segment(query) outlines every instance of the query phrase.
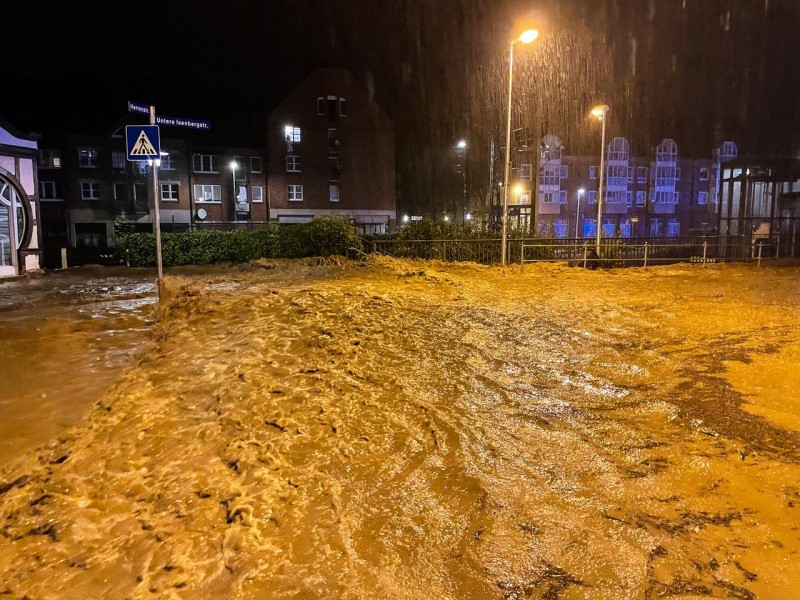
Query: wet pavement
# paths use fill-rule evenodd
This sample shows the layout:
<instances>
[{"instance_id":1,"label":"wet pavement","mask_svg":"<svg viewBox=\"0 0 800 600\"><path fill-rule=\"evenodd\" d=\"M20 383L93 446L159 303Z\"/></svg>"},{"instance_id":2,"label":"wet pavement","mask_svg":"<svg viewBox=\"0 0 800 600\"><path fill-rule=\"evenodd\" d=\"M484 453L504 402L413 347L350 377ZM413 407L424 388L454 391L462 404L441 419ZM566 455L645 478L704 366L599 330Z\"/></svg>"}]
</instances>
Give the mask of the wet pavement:
<instances>
[{"instance_id":1,"label":"wet pavement","mask_svg":"<svg viewBox=\"0 0 800 600\"><path fill-rule=\"evenodd\" d=\"M340 261L268 261L236 269L199 270L171 276L151 342L79 424L42 449L15 460L0 473L0 590L15 598L593 598L792 598L800 587L800 406L796 370L800 339L800 269L726 265L692 265L592 272L549 264L507 269L379 259L363 264Z\"/></svg>"}]
</instances>

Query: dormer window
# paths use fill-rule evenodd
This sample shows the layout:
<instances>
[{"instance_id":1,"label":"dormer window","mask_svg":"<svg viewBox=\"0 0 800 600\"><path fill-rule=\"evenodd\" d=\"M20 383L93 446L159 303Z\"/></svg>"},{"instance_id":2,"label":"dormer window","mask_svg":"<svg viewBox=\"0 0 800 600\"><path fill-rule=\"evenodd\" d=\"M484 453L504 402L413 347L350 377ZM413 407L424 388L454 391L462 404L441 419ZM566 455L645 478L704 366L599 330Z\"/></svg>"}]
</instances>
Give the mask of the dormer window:
<instances>
[{"instance_id":1,"label":"dormer window","mask_svg":"<svg viewBox=\"0 0 800 600\"><path fill-rule=\"evenodd\" d=\"M332 119L339 117L343 117L347 116L347 99L333 95L329 95L327 96L319 96L317 99L317 114L321 116L327 116Z\"/></svg>"}]
</instances>

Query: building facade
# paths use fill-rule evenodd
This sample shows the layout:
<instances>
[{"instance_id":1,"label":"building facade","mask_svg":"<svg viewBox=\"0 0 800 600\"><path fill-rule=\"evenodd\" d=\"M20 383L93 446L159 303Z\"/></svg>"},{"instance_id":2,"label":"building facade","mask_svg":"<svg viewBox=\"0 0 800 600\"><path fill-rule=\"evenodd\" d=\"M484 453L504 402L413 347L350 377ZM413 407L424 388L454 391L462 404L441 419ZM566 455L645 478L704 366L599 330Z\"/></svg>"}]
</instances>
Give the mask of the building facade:
<instances>
[{"instance_id":1,"label":"building facade","mask_svg":"<svg viewBox=\"0 0 800 600\"><path fill-rule=\"evenodd\" d=\"M317 69L298 85L269 115L267 137L268 198L270 219L282 224L307 222L317 216L342 216L350 219L361 233L384 233L394 229L396 217L395 166L395 137L392 122L362 87L357 84L349 72L337 69Z\"/></svg>"},{"instance_id":2,"label":"building facade","mask_svg":"<svg viewBox=\"0 0 800 600\"><path fill-rule=\"evenodd\" d=\"M38 270L42 263L41 259L42 231L40 225L40 211L37 168L38 140L36 136L22 134L6 123L0 121L0 277L14 276L26 272Z\"/></svg>"}]
</instances>

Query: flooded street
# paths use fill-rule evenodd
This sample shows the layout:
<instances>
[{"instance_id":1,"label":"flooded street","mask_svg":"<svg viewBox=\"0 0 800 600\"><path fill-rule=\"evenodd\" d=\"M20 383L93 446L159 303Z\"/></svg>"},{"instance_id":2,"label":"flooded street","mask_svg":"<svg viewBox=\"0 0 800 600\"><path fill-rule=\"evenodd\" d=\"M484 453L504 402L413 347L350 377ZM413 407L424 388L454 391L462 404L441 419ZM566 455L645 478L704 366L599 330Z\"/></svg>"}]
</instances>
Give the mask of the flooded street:
<instances>
[{"instance_id":1,"label":"flooded street","mask_svg":"<svg viewBox=\"0 0 800 600\"><path fill-rule=\"evenodd\" d=\"M13 459L52 439L77 422L114 382L148 337L156 300L152 274L97 268L83 268L51 275L0 282L0 331L4 360L0 382L0 469Z\"/></svg>"},{"instance_id":2,"label":"flooded street","mask_svg":"<svg viewBox=\"0 0 800 600\"><path fill-rule=\"evenodd\" d=\"M20 307L1 313L7 369L59 351L65 359L84 353L93 360L58 367L68 395L90 397L54 420L72 422L90 406L88 414L68 431L37 431L23 411L50 413L63 405L41 391L50 367L24 368L23 380L3 377L2 411L18 424L0 428L18 440L5 446L0 468L0 597L40 599L73 598L289 599L304 598L480 599L793 598L800 587L800 268L744 265L688 265L593 272L546 264L507 269L378 258L362 264L336 260L264 261L245 267L187 271L170 276L149 344L144 347L152 290L132 289L128 301L142 304L118 314L119 326L92 328L94 309L43 321L46 338L30 352L13 340L33 325L33 310Z\"/></svg>"}]
</instances>

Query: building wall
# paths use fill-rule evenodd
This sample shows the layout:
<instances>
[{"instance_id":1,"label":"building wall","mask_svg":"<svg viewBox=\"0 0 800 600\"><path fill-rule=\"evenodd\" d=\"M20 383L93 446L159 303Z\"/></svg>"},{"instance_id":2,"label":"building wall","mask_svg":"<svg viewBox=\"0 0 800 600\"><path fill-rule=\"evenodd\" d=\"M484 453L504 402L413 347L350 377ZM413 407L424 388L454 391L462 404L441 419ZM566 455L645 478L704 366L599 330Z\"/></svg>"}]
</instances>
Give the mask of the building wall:
<instances>
[{"instance_id":1,"label":"building wall","mask_svg":"<svg viewBox=\"0 0 800 600\"><path fill-rule=\"evenodd\" d=\"M395 142L393 126L388 118L346 70L318 69L313 72L269 115L267 133L270 217L281 222L295 222L308 220L316 215L328 214L349 216L361 230L392 229L396 218L395 175Z\"/></svg>"}]
</instances>

